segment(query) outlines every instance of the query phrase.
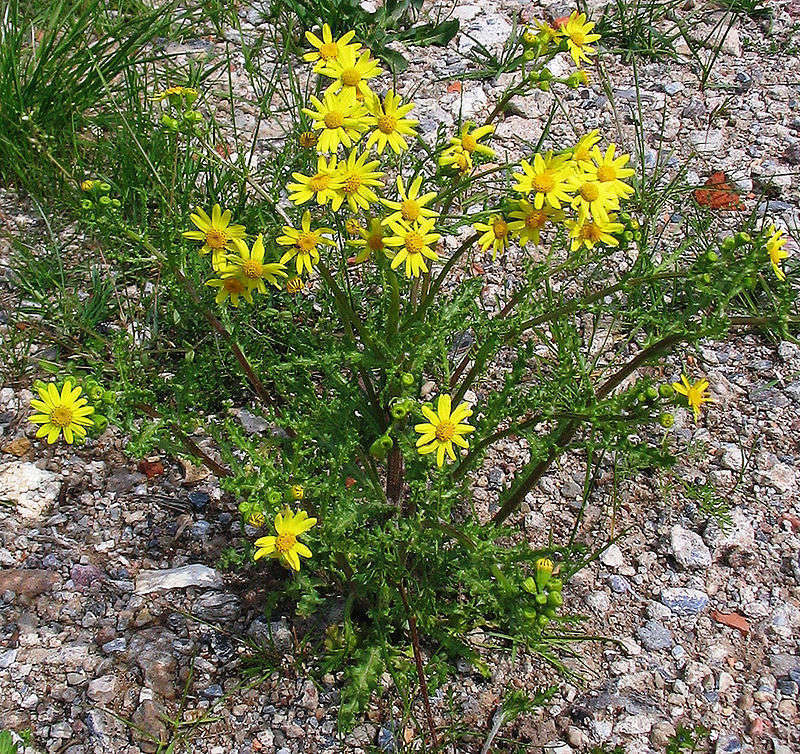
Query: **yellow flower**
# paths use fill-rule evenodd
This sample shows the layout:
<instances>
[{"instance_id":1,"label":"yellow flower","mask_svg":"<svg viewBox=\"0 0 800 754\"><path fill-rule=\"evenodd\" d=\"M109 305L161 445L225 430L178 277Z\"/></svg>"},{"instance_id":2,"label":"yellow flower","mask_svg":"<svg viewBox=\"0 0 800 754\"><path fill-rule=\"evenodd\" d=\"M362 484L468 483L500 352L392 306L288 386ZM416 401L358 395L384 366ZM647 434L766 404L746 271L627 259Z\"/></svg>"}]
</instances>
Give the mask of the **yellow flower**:
<instances>
[{"instance_id":1,"label":"yellow flower","mask_svg":"<svg viewBox=\"0 0 800 754\"><path fill-rule=\"evenodd\" d=\"M318 157L316 173L310 177L298 172L291 173L295 181L288 184L289 198L295 205L301 205L314 198L319 206L324 206L335 197L335 190L338 186L337 157L332 155L328 163L323 155Z\"/></svg>"},{"instance_id":2,"label":"yellow flower","mask_svg":"<svg viewBox=\"0 0 800 754\"><path fill-rule=\"evenodd\" d=\"M255 541L256 552L254 554L254 561L266 556L278 559L282 565L295 571L300 571L300 561L298 555L309 559L313 554L306 545L298 541L298 537L306 532L317 523L317 519L308 517L306 511L299 511L295 513L287 507L283 511L276 514L274 524L277 536L272 535L260 538Z\"/></svg>"},{"instance_id":3,"label":"yellow flower","mask_svg":"<svg viewBox=\"0 0 800 754\"><path fill-rule=\"evenodd\" d=\"M407 136L416 137L414 126L418 125L418 121L404 117L414 108L413 102L401 106L401 98L391 90L386 95L382 105L379 97L372 95L365 99L370 115L367 122L374 128L364 148L368 151L372 145L376 143L378 154L382 154L387 144L397 154L408 149L408 144L403 137Z\"/></svg>"},{"instance_id":4,"label":"yellow flower","mask_svg":"<svg viewBox=\"0 0 800 754\"><path fill-rule=\"evenodd\" d=\"M347 47L358 49L358 43L349 44L356 33L352 30L347 32L337 40L333 39L330 27L327 23L322 26L322 35L321 39L311 32L306 32L305 37L315 49L305 54L302 58L308 62L316 62L313 71L318 72L329 62L338 58L341 50Z\"/></svg>"},{"instance_id":5,"label":"yellow flower","mask_svg":"<svg viewBox=\"0 0 800 754\"><path fill-rule=\"evenodd\" d=\"M248 303L253 304L252 291L254 286L249 284L249 279L244 276L242 267L227 261L218 270L220 277L206 281L206 285L218 289L215 298L215 302L220 305L229 300L233 306L239 308L239 297L244 297Z\"/></svg>"},{"instance_id":6,"label":"yellow flower","mask_svg":"<svg viewBox=\"0 0 800 754\"><path fill-rule=\"evenodd\" d=\"M282 287L277 277L288 277L282 260L276 263L265 263L265 250L263 242L263 235L259 233L250 250L245 242L239 239L234 240L235 247L237 254L228 256L228 260L233 266L220 274L223 278L239 276L244 280L248 288L256 290L261 293L266 293L265 280L278 288Z\"/></svg>"},{"instance_id":7,"label":"yellow flower","mask_svg":"<svg viewBox=\"0 0 800 754\"><path fill-rule=\"evenodd\" d=\"M536 245L540 244L540 233L548 222L561 222L564 218L564 214L559 210L555 210L549 206L545 206L538 210L527 200L522 199L518 203L518 209L511 212L510 215L513 221L509 223L509 229L519 237L520 246L524 247L531 239Z\"/></svg>"},{"instance_id":8,"label":"yellow flower","mask_svg":"<svg viewBox=\"0 0 800 754\"><path fill-rule=\"evenodd\" d=\"M340 144L348 149L369 127L364 107L354 102L350 102L329 92L323 96L322 101L313 96L309 100L315 109L303 108L303 112L312 119L312 129L321 131L317 147L320 152L336 152Z\"/></svg>"},{"instance_id":9,"label":"yellow flower","mask_svg":"<svg viewBox=\"0 0 800 754\"><path fill-rule=\"evenodd\" d=\"M60 394L55 384L51 383L38 389L39 399L32 399L30 405L36 412L30 418L31 422L41 425L35 434L37 438L46 437L48 445L54 443L62 433L67 444L72 444L75 437L82 438L86 436L86 427L94 424L90 416L94 411L94 407L87 404L86 398L79 397L82 391L80 387L74 387L68 379L64 384Z\"/></svg>"},{"instance_id":10,"label":"yellow flower","mask_svg":"<svg viewBox=\"0 0 800 754\"><path fill-rule=\"evenodd\" d=\"M394 220L388 225L395 235L382 239L386 246L399 248L391 263L391 268L396 269L401 263L405 262L405 273L407 277L417 277L423 272L428 272L428 268L425 262L425 258L436 261L439 255L429 247L440 239L440 235L432 232L434 225L433 220L423 218L414 224L410 224L402 220Z\"/></svg>"},{"instance_id":11,"label":"yellow flower","mask_svg":"<svg viewBox=\"0 0 800 754\"><path fill-rule=\"evenodd\" d=\"M596 145L592 149L592 163L584 165L587 172L593 173L599 182L606 184L620 199L624 199L633 193L633 188L621 180L634 175L635 170L625 167L631 157L625 153L615 157L616 144L610 144L604 155Z\"/></svg>"},{"instance_id":12,"label":"yellow flower","mask_svg":"<svg viewBox=\"0 0 800 754\"><path fill-rule=\"evenodd\" d=\"M359 233L361 237L352 241L353 245L363 248L355 257L353 261L356 263L362 263L368 260L373 252L381 252L385 251L384 235L384 224L378 219L371 219L368 229L359 227Z\"/></svg>"},{"instance_id":13,"label":"yellow flower","mask_svg":"<svg viewBox=\"0 0 800 754\"><path fill-rule=\"evenodd\" d=\"M589 56L597 51L589 44L600 39L600 34L591 33L595 26L595 22L587 22L586 14L573 11L568 20L560 29L561 33L566 39L570 53L576 65L580 66L582 60L589 60Z\"/></svg>"},{"instance_id":14,"label":"yellow flower","mask_svg":"<svg viewBox=\"0 0 800 754\"><path fill-rule=\"evenodd\" d=\"M319 73L333 80L326 91L330 93L338 93L343 100L354 105L359 98L366 98L372 93L368 85L368 80L381 74L382 70L377 61L371 58L369 51L365 51L359 56L358 51L351 46L347 46L341 49L337 58L327 61L324 67L319 69Z\"/></svg>"},{"instance_id":15,"label":"yellow flower","mask_svg":"<svg viewBox=\"0 0 800 754\"><path fill-rule=\"evenodd\" d=\"M501 215L493 215L488 223L477 222L472 225L477 231L484 231L478 242L482 250L486 251L491 247L493 251L493 261L496 257L498 252L504 252L508 244L511 229L507 220Z\"/></svg>"},{"instance_id":16,"label":"yellow flower","mask_svg":"<svg viewBox=\"0 0 800 754\"><path fill-rule=\"evenodd\" d=\"M465 174L473 168L473 163L471 153L456 147L448 147L442 154L439 159L439 164L444 167L451 167L456 169L460 174Z\"/></svg>"},{"instance_id":17,"label":"yellow flower","mask_svg":"<svg viewBox=\"0 0 800 754\"><path fill-rule=\"evenodd\" d=\"M577 194L571 201L571 206L578 211L591 215L591 217L604 221L608 221L608 210L619 210L619 200L610 183L597 181L596 173L589 173L581 171L572 175L568 180L569 190Z\"/></svg>"},{"instance_id":18,"label":"yellow flower","mask_svg":"<svg viewBox=\"0 0 800 754\"><path fill-rule=\"evenodd\" d=\"M336 245L333 241L325 236L334 234L332 229L323 227L312 231L310 226L311 220L310 213L307 209L302 216L300 231L287 225L283 227L284 234L276 239L278 244L293 247L284 253L280 260L282 264L295 257L297 275L301 274L304 268L311 274L313 270L313 266L319 262L320 256L317 246L322 245Z\"/></svg>"},{"instance_id":19,"label":"yellow flower","mask_svg":"<svg viewBox=\"0 0 800 754\"><path fill-rule=\"evenodd\" d=\"M593 130L580 138L572 150L572 159L582 167L584 163L591 163L592 148L600 142L599 130Z\"/></svg>"},{"instance_id":20,"label":"yellow flower","mask_svg":"<svg viewBox=\"0 0 800 754\"><path fill-rule=\"evenodd\" d=\"M371 187L381 185L381 178L385 173L373 169L379 165L378 160L366 162L368 152L364 152L357 157L356 150L352 150L346 162L340 164L339 169L338 181L332 201L332 210L336 212L345 200L353 212L358 212L359 208L366 209L373 203L378 201L378 197Z\"/></svg>"},{"instance_id":21,"label":"yellow flower","mask_svg":"<svg viewBox=\"0 0 800 754\"><path fill-rule=\"evenodd\" d=\"M471 155L475 153L482 154L488 157L493 157L495 154L494 150L478 141L480 139L494 132L495 128L493 125L485 125L470 131L471 123L465 123L462 127L460 136L451 138L449 150L457 151L461 150Z\"/></svg>"},{"instance_id":22,"label":"yellow flower","mask_svg":"<svg viewBox=\"0 0 800 754\"><path fill-rule=\"evenodd\" d=\"M399 197L399 201L383 199L381 201L386 207L396 211L384 219L386 223L401 219L407 222L414 222L421 218L427 218L438 217L438 213L425 207L436 195L433 191L420 196L419 192L422 184L422 176L417 176L406 190L402 176L398 176L396 182Z\"/></svg>"},{"instance_id":23,"label":"yellow flower","mask_svg":"<svg viewBox=\"0 0 800 754\"><path fill-rule=\"evenodd\" d=\"M266 522L266 518L263 512L257 511L250 514L247 519L247 523L252 526L258 528L262 527Z\"/></svg>"},{"instance_id":24,"label":"yellow flower","mask_svg":"<svg viewBox=\"0 0 800 754\"><path fill-rule=\"evenodd\" d=\"M100 181L93 179L88 179L83 181L80 185L81 189L86 192L90 192L94 187L100 183Z\"/></svg>"},{"instance_id":25,"label":"yellow flower","mask_svg":"<svg viewBox=\"0 0 800 754\"><path fill-rule=\"evenodd\" d=\"M787 239L783 237L783 230L778 230L772 225L769 231L772 234L766 243L766 249L770 258L771 264L776 276L782 281L786 279L786 275L780 266L781 261L789 256L788 252L782 248L786 245Z\"/></svg>"},{"instance_id":26,"label":"yellow flower","mask_svg":"<svg viewBox=\"0 0 800 754\"><path fill-rule=\"evenodd\" d=\"M553 42L559 35L559 31L546 21L535 20L534 22L538 30L538 35L542 42L548 44Z\"/></svg>"},{"instance_id":27,"label":"yellow flower","mask_svg":"<svg viewBox=\"0 0 800 754\"><path fill-rule=\"evenodd\" d=\"M699 418L701 406L707 402L713 402L710 396L705 394L709 387L709 383L706 379L702 379L691 385L686 376L682 374L680 382L673 383L672 386L676 392L686 397L688 405L693 410L696 423Z\"/></svg>"},{"instance_id":28,"label":"yellow flower","mask_svg":"<svg viewBox=\"0 0 800 754\"><path fill-rule=\"evenodd\" d=\"M212 251L212 263L214 267L224 264L224 250L232 248L232 242L236 239L243 239L247 233L244 225L231 225L231 211L226 209L223 213L219 204L214 204L210 218L204 210L198 207L190 216L191 220L198 229L182 232L183 237L193 240L203 241L203 245L200 250L200 254L204 255Z\"/></svg>"},{"instance_id":29,"label":"yellow flower","mask_svg":"<svg viewBox=\"0 0 800 754\"><path fill-rule=\"evenodd\" d=\"M529 198L533 194L532 203L536 209L541 209L546 203L555 209L560 209L562 201L569 203L572 199L568 192L571 169L568 156L561 155L555 156L550 151L543 156L538 153L534 155L533 164L525 160L520 161L523 173L513 173L518 182L512 189Z\"/></svg>"},{"instance_id":30,"label":"yellow flower","mask_svg":"<svg viewBox=\"0 0 800 754\"><path fill-rule=\"evenodd\" d=\"M291 295L295 295L299 293L304 288L305 284L301 277L297 276L289 279L286 283L286 288L287 292Z\"/></svg>"},{"instance_id":31,"label":"yellow flower","mask_svg":"<svg viewBox=\"0 0 800 754\"><path fill-rule=\"evenodd\" d=\"M197 90L193 88L180 86L172 86L150 98L155 101L162 101L163 99L177 97L186 97L193 103L199 95Z\"/></svg>"},{"instance_id":32,"label":"yellow flower","mask_svg":"<svg viewBox=\"0 0 800 754\"><path fill-rule=\"evenodd\" d=\"M603 221L597 218L591 218L587 213L581 213L576 220L566 219L565 223L569 230L571 240L571 250L576 251L583 247L591 249L597 244L603 244L607 246L619 246L619 239L612 234L623 232L624 228L622 224L615 222L615 215L609 215L607 220Z\"/></svg>"},{"instance_id":33,"label":"yellow flower","mask_svg":"<svg viewBox=\"0 0 800 754\"><path fill-rule=\"evenodd\" d=\"M449 395L444 394L439 396L436 413L426 406L422 406L422 411L428 422L415 425L415 431L421 434L416 443L419 454L426 454L436 452L437 465L441 467L444 462L445 453L454 461L456 458L453 446L455 444L463 448L468 448L468 443L463 436L472 432L475 428L463 422L473 414L468 403L462 402L451 414L451 399Z\"/></svg>"}]
</instances>

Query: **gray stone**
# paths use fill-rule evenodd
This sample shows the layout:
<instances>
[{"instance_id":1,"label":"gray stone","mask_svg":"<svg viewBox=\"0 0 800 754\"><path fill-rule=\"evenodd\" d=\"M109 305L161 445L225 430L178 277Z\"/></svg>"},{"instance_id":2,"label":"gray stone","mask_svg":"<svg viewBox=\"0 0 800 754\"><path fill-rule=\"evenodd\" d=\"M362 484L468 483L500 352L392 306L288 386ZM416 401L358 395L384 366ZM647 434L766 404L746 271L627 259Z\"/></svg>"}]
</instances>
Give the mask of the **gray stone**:
<instances>
[{"instance_id":1,"label":"gray stone","mask_svg":"<svg viewBox=\"0 0 800 754\"><path fill-rule=\"evenodd\" d=\"M275 649L282 652L287 652L291 651L294 645L294 641L292 633L284 618L280 621L273 621L268 623L261 618L258 618L251 623L248 629L247 633L250 638L263 647Z\"/></svg>"},{"instance_id":2,"label":"gray stone","mask_svg":"<svg viewBox=\"0 0 800 754\"><path fill-rule=\"evenodd\" d=\"M102 647L103 652L110 654L124 652L127 646L127 640L123 637L119 637L103 644Z\"/></svg>"},{"instance_id":3,"label":"gray stone","mask_svg":"<svg viewBox=\"0 0 800 754\"><path fill-rule=\"evenodd\" d=\"M677 615L695 615L699 613L707 606L709 599L707 594L697 589L676 587L663 589L660 596L660 601Z\"/></svg>"},{"instance_id":4,"label":"gray stone","mask_svg":"<svg viewBox=\"0 0 800 754\"><path fill-rule=\"evenodd\" d=\"M674 525L671 530L670 538L672 552L676 560L685 569L704 569L711 566L712 560L710 551L703 541L700 535L679 525Z\"/></svg>"},{"instance_id":5,"label":"gray stone","mask_svg":"<svg viewBox=\"0 0 800 754\"><path fill-rule=\"evenodd\" d=\"M10 463L0 465L0 499L7 500L16 504L16 512L23 519L40 519L50 503L56 498L60 484L60 478L56 473L39 468L31 462L21 462L16 460Z\"/></svg>"},{"instance_id":6,"label":"gray stone","mask_svg":"<svg viewBox=\"0 0 800 754\"><path fill-rule=\"evenodd\" d=\"M90 682L87 691L87 695L89 699L99 705L108 705L114 698L116 691L116 680L115 676L109 674L95 679Z\"/></svg>"},{"instance_id":7,"label":"gray stone","mask_svg":"<svg viewBox=\"0 0 800 754\"><path fill-rule=\"evenodd\" d=\"M657 651L673 647L673 639L672 632L656 620L649 620L642 626L637 629L637 635L645 648L650 651Z\"/></svg>"},{"instance_id":8,"label":"gray stone","mask_svg":"<svg viewBox=\"0 0 800 754\"><path fill-rule=\"evenodd\" d=\"M17 649L9 649L0 653L0 669L6 669L12 666L16 660L17 654Z\"/></svg>"},{"instance_id":9,"label":"gray stone","mask_svg":"<svg viewBox=\"0 0 800 754\"><path fill-rule=\"evenodd\" d=\"M600 556L600 560L607 568L619 568L623 566L625 561L622 553L620 549L616 544L611 544Z\"/></svg>"},{"instance_id":10,"label":"gray stone","mask_svg":"<svg viewBox=\"0 0 800 754\"><path fill-rule=\"evenodd\" d=\"M169 631L160 627L154 627L140 631L130 641L128 653L131 662L135 663L143 672L145 685L169 700L177 697L176 680L178 666L177 649L181 642L177 636Z\"/></svg>"},{"instance_id":11,"label":"gray stone","mask_svg":"<svg viewBox=\"0 0 800 754\"><path fill-rule=\"evenodd\" d=\"M192 564L176 568L159 570L141 571L135 578L135 593L140 595L153 592L194 587L219 589L224 585L222 577L216 570L201 564Z\"/></svg>"},{"instance_id":12,"label":"gray stone","mask_svg":"<svg viewBox=\"0 0 800 754\"><path fill-rule=\"evenodd\" d=\"M200 596L193 606L193 612L197 617L210 622L230 621L239 615L240 607L239 601L236 596L228 592L209 592Z\"/></svg>"},{"instance_id":13,"label":"gray stone","mask_svg":"<svg viewBox=\"0 0 800 754\"><path fill-rule=\"evenodd\" d=\"M144 700L133 714L132 722L137 729L147 735L140 738L139 743L142 752L149 754L158 750L161 744L165 744L168 738L166 725L162 719L165 713L163 708L152 700Z\"/></svg>"}]
</instances>

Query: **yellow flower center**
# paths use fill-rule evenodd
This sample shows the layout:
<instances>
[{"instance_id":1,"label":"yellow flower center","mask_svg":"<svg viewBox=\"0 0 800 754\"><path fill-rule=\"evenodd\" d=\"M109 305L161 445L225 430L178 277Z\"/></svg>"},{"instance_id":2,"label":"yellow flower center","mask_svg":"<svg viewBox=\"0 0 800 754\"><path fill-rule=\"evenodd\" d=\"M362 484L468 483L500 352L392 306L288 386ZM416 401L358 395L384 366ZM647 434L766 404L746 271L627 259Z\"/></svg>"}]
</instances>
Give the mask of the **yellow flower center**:
<instances>
[{"instance_id":1,"label":"yellow flower center","mask_svg":"<svg viewBox=\"0 0 800 754\"><path fill-rule=\"evenodd\" d=\"M595 183L587 182L582 184L579 190L581 197L588 202L594 202L599 198L600 192L598 187Z\"/></svg>"},{"instance_id":2,"label":"yellow flower center","mask_svg":"<svg viewBox=\"0 0 800 754\"><path fill-rule=\"evenodd\" d=\"M326 128L331 129L336 129L342 127L344 120L344 114L340 111L332 110L325 114L324 121Z\"/></svg>"},{"instance_id":3,"label":"yellow flower center","mask_svg":"<svg viewBox=\"0 0 800 754\"><path fill-rule=\"evenodd\" d=\"M420 208L417 202L412 199L407 199L401 203L401 216L405 221L412 222L418 218L420 213Z\"/></svg>"},{"instance_id":4,"label":"yellow flower center","mask_svg":"<svg viewBox=\"0 0 800 754\"><path fill-rule=\"evenodd\" d=\"M288 533L278 534L276 541L276 548L279 553L284 554L292 550L297 542L296 535Z\"/></svg>"},{"instance_id":5,"label":"yellow flower center","mask_svg":"<svg viewBox=\"0 0 800 754\"><path fill-rule=\"evenodd\" d=\"M539 210L541 211L534 211L525 218L525 227L531 230L540 229L545 225L547 218L546 212Z\"/></svg>"},{"instance_id":6,"label":"yellow flower center","mask_svg":"<svg viewBox=\"0 0 800 754\"><path fill-rule=\"evenodd\" d=\"M361 74L354 68L350 68L342 71L341 76L342 85L350 87L355 87L361 79Z\"/></svg>"},{"instance_id":7,"label":"yellow flower center","mask_svg":"<svg viewBox=\"0 0 800 754\"><path fill-rule=\"evenodd\" d=\"M337 57L338 51L337 43L332 41L332 42L325 43L319 48L319 52L320 56L323 60L329 60Z\"/></svg>"},{"instance_id":8,"label":"yellow flower center","mask_svg":"<svg viewBox=\"0 0 800 754\"><path fill-rule=\"evenodd\" d=\"M397 119L390 115L383 115L377 119L377 126L380 131L385 134L390 134L397 128Z\"/></svg>"},{"instance_id":9,"label":"yellow flower center","mask_svg":"<svg viewBox=\"0 0 800 754\"><path fill-rule=\"evenodd\" d=\"M547 193L553 190L555 186L555 180L552 173L549 170L534 177L532 183L534 188L537 193Z\"/></svg>"},{"instance_id":10,"label":"yellow flower center","mask_svg":"<svg viewBox=\"0 0 800 754\"><path fill-rule=\"evenodd\" d=\"M408 232L405 237L405 244L406 250L410 253L419 253L424 246L424 239L420 234L414 231Z\"/></svg>"},{"instance_id":11,"label":"yellow flower center","mask_svg":"<svg viewBox=\"0 0 800 754\"><path fill-rule=\"evenodd\" d=\"M477 142L474 136L470 134L464 134L461 138L461 144L463 149L468 152L473 152L477 146Z\"/></svg>"},{"instance_id":12,"label":"yellow flower center","mask_svg":"<svg viewBox=\"0 0 800 754\"><path fill-rule=\"evenodd\" d=\"M327 189L330 183L330 175L326 174L316 174L309 180L308 185L311 190L316 193Z\"/></svg>"},{"instance_id":13,"label":"yellow flower center","mask_svg":"<svg viewBox=\"0 0 800 754\"><path fill-rule=\"evenodd\" d=\"M441 422L436 429L435 436L438 441L443 443L451 441L455 433L455 426L452 422L449 421L445 422Z\"/></svg>"},{"instance_id":14,"label":"yellow flower center","mask_svg":"<svg viewBox=\"0 0 800 754\"><path fill-rule=\"evenodd\" d=\"M598 168L597 173L598 180L601 182L608 182L612 181L616 179L616 173L615 169L611 166L607 165L603 165Z\"/></svg>"},{"instance_id":15,"label":"yellow flower center","mask_svg":"<svg viewBox=\"0 0 800 754\"><path fill-rule=\"evenodd\" d=\"M238 277L231 277L225 279L223 284L224 288L228 294L240 294L244 292L245 288L245 284Z\"/></svg>"},{"instance_id":16,"label":"yellow flower center","mask_svg":"<svg viewBox=\"0 0 800 754\"><path fill-rule=\"evenodd\" d=\"M590 157L589 149L582 147L575 149L573 153L573 159L577 161L589 161Z\"/></svg>"},{"instance_id":17,"label":"yellow flower center","mask_svg":"<svg viewBox=\"0 0 800 754\"><path fill-rule=\"evenodd\" d=\"M315 248L317 244L317 237L315 233L311 232L301 232L298 238L297 243L298 248L304 252L308 252Z\"/></svg>"},{"instance_id":18,"label":"yellow flower center","mask_svg":"<svg viewBox=\"0 0 800 754\"><path fill-rule=\"evenodd\" d=\"M499 219L499 218L494 221L492 226L494 235L498 239L502 239L506 237L508 233L508 224L503 219Z\"/></svg>"},{"instance_id":19,"label":"yellow flower center","mask_svg":"<svg viewBox=\"0 0 800 754\"><path fill-rule=\"evenodd\" d=\"M53 409L50 414L50 421L53 425L64 428L70 425L73 420L73 413L72 409L64 405L60 405Z\"/></svg>"},{"instance_id":20,"label":"yellow flower center","mask_svg":"<svg viewBox=\"0 0 800 754\"><path fill-rule=\"evenodd\" d=\"M586 40L585 33L581 30L573 30L569 35L572 41L575 45L579 47L584 45Z\"/></svg>"},{"instance_id":21,"label":"yellow flower center","mask_svg":"<svg viewBox=\"0 0 800 754\"><path fill-rule=\"evenodd\" d=\"M242 269L244 276L250 279L257 279L261 278L263 270L262 264L255 260L247 260L242 264Z\"/></svg>"},{"instance_id":22,"label":"yellow flower center","mask_svg":"<svg viewBox=\"0 0 800 754\"><path fill-rule=\"evenodd\" d=\"M224 248L228 239L226 234L222 231L212 228L206 232L206 245L211 248L217 250Z\"/></svg>"},{"instance_id":23,"label":"yellow flower center","mask_svg":"<svg viewBox=\"0 0 800 754\"><path fill-rule=\"evenodd\" d=\"M599 241L602 236L602 230L598 225L593 222L587 222L583 227L581 232L583 238L595 242Z\"/></svg>"},{"instance_id":24,"label":"yellow flower center","mask_svg":"<svg viewBox=\"0 0 800 754\"><path fill-rule=\"evenodd\" d=\"M346 195L356 194L362 182L360 177L354 173L349 173L342 183L341 191Z\"/></svg>"}]
</instances>

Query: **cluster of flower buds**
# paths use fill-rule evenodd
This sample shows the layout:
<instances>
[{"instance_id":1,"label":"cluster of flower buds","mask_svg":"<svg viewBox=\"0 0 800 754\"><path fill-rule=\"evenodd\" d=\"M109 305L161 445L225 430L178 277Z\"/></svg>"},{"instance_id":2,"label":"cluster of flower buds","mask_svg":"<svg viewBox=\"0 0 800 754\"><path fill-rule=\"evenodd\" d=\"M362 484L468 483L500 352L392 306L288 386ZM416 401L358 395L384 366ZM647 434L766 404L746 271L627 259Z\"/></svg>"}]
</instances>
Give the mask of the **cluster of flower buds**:
<instances>
[{"instance_id":1,"label":"cluster of flower buds","mask_svg":"<svg viewBox=\"0 0 800 754\"><path fill-rule=\"evenodd\" d=\"M243 522L258 529L266 523L268 511L273 511L292 502L296 502L303 499L305 495L305 488L299 484L292 484L282 491L276 490L269 491L266 496L266 507L257 499L242 500L238 506Z\"/></svg>"},{"instance_id":2,"label":"cluster of flower buds","mask_svg":"<svg viewBox=\"0 0 800 754\"><path fill-rule=\"evenodd\" d=\"M546 627L550 620L556 617L557 610L563 603L562 589L563 585L561 579L553 577L554 567L553 561L548 558L540 558L535 562L536 569L534 577L528 577L522 582L523 589L534 597L534 602L532 608L526 610L526 615L531 621L535 621L542 628Z\"/></svg>"},{"instance_id":3,"label":"cluster of flower buds","mask_svg":"<svg viewBox=\"0 0 800 754\"><path fill-rule=\"evenodd\" d=\"M88 214L92 214L96 218L102 217L109 212L118 210L121 206L121 202L117 199L109 196L112 187L108 182L96 179L86 179L81 184L81 189L85 195L81 202L81 209Z\"/></svg>"},{"instance_id":4,"label":"cluster of flower buds","mask_svg":"<svg viewBox=\"0 0 800 754\"><path fill-rule=\"evenodd\" d=\"M168 131L194 133L201 127L204 121L202 113L194 107L199 95L198 91L192 87L174 86L153 97L153 99L162 102L166 101L169 105L169 112L162 113L160 120L161 125Z\"/></svg>"}]
</instances>

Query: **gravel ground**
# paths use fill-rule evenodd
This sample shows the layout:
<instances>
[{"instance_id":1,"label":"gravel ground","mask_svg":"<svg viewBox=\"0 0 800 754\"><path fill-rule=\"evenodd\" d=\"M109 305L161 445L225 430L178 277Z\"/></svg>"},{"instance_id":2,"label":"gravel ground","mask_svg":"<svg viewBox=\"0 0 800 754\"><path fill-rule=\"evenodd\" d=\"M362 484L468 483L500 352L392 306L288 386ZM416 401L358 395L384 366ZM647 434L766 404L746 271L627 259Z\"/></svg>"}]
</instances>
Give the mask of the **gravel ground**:
<instances>
[{"instance_id":1,"label":"gravel ground","mask_svg":"<svg viewBox=\"0 0 800 754\"><path fill-rule=\"evenodd\" d=\"M0 720L8 729L32 728L38 751L73 753L156 751L138 730L166 739L165 716L180 723L193 751L206 753L392 751L421 732L403 724L391 693L377 697L364 722L343 740L336 733L337 678L328 675L317 684L286 620L263 621L259 585L214 570L221 550L238 529L235 501L222 494L216 479L162 457L163 472L148 479L122 452L126 439L114 430L79 449L42 447L25 421L30 393L26 388L0 389L0 499L12 503L0 509ZM608 542L609 520L620 539L564 587L565 604L586 615L588 632L616 638L618 643L586 643L579 681L562 681L550 707L503 730L530 748L565 754L621 744L626 752L661 752L677 725L701 723L711 730L711 751L788 753L800 750L800 504L796 471L800 454L800 347L742 334L700 350L697 367L707 374L716 401L697 426L680 411L673 432L685 451L671 473L624 480L614 497L609 465L588 507L581 532L585 541ZM646 142L645 165L655 165L660 144L669 169L689 161L689 181L700 185L712 170L725 170L752 206L758 205L780 225L797 228L799 195L793 173L800 162L800 58L773 50L800 23L800 3L775 1L772 28L746 18L732 27L705 91L683 60L638 64ZM465 70L462 53L473 43L462 33L446 48L408 49L409 69L399 88L415 95L423 133L463 116L485 118L506 81L464 81L460 94L439 78ZM457 722L477 732L460 750L479 751L499 701L511 687L535 688L555 678L537 661L523 654L496 659L488 682L466 667L433 701L436 715L444 725L452 697ZM595 128L633 149L634 70L614 56L602 58L609 89L598 84L565 95L565 111L554 119L550 144ZM582 459L568 456L527 498L518 519L531 543L542 543L550 530L569 532L581 497ZM462 28L491 47L506 38L515 17L566 15L570 7L560 2L548 6L499 0L457 6ZM552 95L524 97L498 125L496 142L512 156L522 155L523 139L538 138ZM488 510L506 479L525 459L525 449L509 442L492 453L475 477L476 495ZM43 229L27 203L0 188L0 219L7 233L34 236ZM732 526L723 532L687 492L706 483L732 507ZM257 646L264 657L259 676L245 674L242 657ZM243 103L235 115L242 130L255 127L254 109ZM487 300L503 278L500 265L487 265ZM261 24L258 7L241 11L245 34ZM209 52L205 41L174 50L190 58ZM257 144L264 159L279 136L267 130ZM241 66L231 73L238 94L249 93ZM681 234L680 216L663 217L668 233ZM239 416L248 432L260 431L246 411ZM668 363L662 377L674 379L681 367ZM7 256L9 243L0 237L0 255Z\"/></svg>"}]
</instances>

